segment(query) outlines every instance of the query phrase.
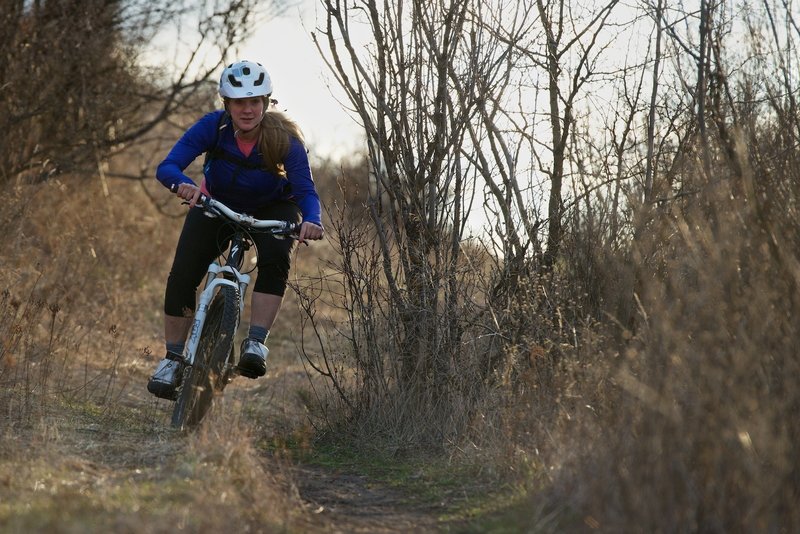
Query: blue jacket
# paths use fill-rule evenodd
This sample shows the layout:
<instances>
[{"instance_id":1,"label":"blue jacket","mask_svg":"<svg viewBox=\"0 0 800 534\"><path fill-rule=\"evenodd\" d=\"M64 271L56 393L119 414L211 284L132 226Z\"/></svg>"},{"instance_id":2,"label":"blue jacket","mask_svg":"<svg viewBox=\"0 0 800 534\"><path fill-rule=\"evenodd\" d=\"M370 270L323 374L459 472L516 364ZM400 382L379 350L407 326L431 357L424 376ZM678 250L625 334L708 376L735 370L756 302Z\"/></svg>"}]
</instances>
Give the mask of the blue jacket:
<instances>
[{"instance_id":1,"label":"blue jacket","mask_svg":"<svg viewBox=\"0 0 800 534\"><path fill-rule=\"evenodd\" d=\"M305 147L298 139L292 138L289 152L284 162L285 178L258 168L247 168L223 159L210 158L204 169L205 186L213 197L236 211L252 214L267 203L276 200L293 200L300 206L304 222L321 223L321 212L320 201L315 188ZM167 187L182 183L195 183L182 172L199 156L214 148L217 127L224 111L218 110L204 116L184 133L157 168L156 175L159 181ZM234 138L232 122L229 117L220 130L218 145L225 152L252 163L256 166L262 162L257 145L246 159L239 149Z\"/></svg>"}]
</instances>

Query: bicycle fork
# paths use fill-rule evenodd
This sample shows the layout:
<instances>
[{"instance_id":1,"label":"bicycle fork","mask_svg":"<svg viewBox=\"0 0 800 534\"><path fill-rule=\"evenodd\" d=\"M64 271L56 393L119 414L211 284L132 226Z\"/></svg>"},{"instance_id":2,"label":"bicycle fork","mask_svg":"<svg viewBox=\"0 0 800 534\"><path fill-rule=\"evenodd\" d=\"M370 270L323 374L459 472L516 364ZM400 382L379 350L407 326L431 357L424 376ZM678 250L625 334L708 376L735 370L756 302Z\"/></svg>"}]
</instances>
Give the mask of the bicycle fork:
<instances>
[{"instance_id":1,"label":"bicycle fork","mask_svg":"<svg viewBox=\"0 0 800 534\"><path fill-rule=\"evenodd\" d=\"M216 261L209 265L206 284L200 296L184 353L184 362L190 366L194 364L196 352L198 347L202 330L211 302L219 287L225 285L237 288L239 292L239 311L240 317L244 310L244 297L250 281L250 275L240 273L229 266L220 266ZM235 281L224 277L223 274L229 274Z\"/></svg>"}]
</instances>

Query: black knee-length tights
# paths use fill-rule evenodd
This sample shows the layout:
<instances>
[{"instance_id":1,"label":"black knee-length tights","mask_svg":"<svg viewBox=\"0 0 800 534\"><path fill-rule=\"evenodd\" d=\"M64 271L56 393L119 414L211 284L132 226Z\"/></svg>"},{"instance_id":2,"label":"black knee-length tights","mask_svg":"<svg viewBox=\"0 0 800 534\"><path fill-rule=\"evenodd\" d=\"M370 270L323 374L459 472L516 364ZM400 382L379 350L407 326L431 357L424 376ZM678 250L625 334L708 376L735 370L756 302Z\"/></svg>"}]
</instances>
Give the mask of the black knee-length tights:
<instances>
[{"instance_id":1,"label":"black knee-length tights","mask_svg":"<svg viewBox=\"0 0 800 534\"><path fill-rule=\"evenodd\" d=\"M203 279L209 265L227 246L233 232L231 224L218 217L214 218L206 216L201 208L192 208L186 217L166 286L164 311L168 316L192 316L196 305L196 290ZM291 261L290 254L295 241L291 239L280 239L264 234L253 233L252 237L258 251L257 275L252 289L257 292L283 296L286 288ZM275 219L299 222L301 215L299 207L292 201L277 201L261 209L255 216L261 219Z\"/></svg>"}]
</instances>

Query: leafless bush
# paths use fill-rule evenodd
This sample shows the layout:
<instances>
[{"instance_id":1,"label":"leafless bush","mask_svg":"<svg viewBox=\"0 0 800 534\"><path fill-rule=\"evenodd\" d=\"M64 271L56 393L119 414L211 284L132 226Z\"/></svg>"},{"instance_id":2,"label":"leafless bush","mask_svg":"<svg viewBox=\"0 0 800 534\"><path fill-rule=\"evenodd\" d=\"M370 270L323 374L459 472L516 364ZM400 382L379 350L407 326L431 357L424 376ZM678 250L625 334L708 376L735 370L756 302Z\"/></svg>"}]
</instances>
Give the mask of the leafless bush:
<instances>
[{"instance_id":1,"label":"leafless bush","mask_svg":"<svg viewBox=\"0 0 800 534\"><path fill-rule=\"evenodd\" d=\"M423 442L440 447L445 436L452 436L465 424L464 418L470 417L470 407L481 397L478 393L482 386L480 374L486 367L487 348L495 339L480 328L477 318L478 310L469 304L477 295L477 282L481 273L465 262L458 264L462 305L448 313L443 310L431 320L448 321L447 329L458 323L463 339L463 357L453 360L453 353L444 347L450 341L443 335L439 340L440 345L431 361L437 368L416 368L418 382L410 381L403 373L408 370L402 356L409 354L408 334L389 295L391 289L385 282L386 254L363 208L350 209L346 204L327 217L337 255L324 268L326 275L322 282L295 286L308 322L306 326L315 332L314 349L306 348L306 357L319 373L329 378L333 390L354 425L350 430L381 434L407 444ZM340 310L341 314L321 317L317 309ZM448 331L435 322L427 327L444 332ZM388 251L395 259L399 253L393 243ZM483 261L476 253L475 264L481 265Z\"/></svg>"}]
</instances>

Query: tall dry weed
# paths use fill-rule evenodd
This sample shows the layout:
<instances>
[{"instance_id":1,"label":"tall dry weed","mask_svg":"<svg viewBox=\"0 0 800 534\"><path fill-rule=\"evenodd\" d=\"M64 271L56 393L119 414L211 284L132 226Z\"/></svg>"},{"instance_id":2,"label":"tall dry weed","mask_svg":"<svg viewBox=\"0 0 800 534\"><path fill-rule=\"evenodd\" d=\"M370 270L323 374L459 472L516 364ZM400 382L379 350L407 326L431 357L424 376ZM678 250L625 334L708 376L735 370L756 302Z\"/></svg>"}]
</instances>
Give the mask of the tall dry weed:
<instances>
[{"instance_id":1,"label":"tall dry weed","mask_svg":"<svg viewBox=\"0 0 800 534\"><path fill-rule=\"evenodd\" d=\"M2 201L5 206L0 251L3 267L0 277L2 315L0 325L3 341L0 347L0 377L3 387L3 411L9 416L6 421L27 422L46 413L49 405L60 402L89 402L112 408L141 364L149 339L141 337L142 325L156 321L153 287L162 281L156 277L166 261L165 239L151 202L137 184L116 183L108 196L99 182L89 177L66 177L42 184L20 185L4 190Z\"/></svg>"},{"instance_id":2,"label":"tall dry weed","mask_svg":"<svg viewBox=\"0 0 800 534\"><path fill-rule=\"evenodd\" d=\"M575 349L574 381L562 381L563 392L574 401L563 406L572 424L550 420L558 433L551 463L558 468L550 486L553 506L567 506L582 526L612 532L788 532L797 530L800 520L796 505L800 497L797 446L800 428L794 415L800 406L800 392L795 385L800 369L797 353L798 329L798 235L793 213L769 208L793 203L789 198L769 198L762 193L769 180L781 181L781 177L762 175L763 184L752 184L752 176L720 173L706 180L696 177L697 195L655 209L649 226L633 252L640 261L631 265L639 278L636 329L610 322L622 335L583 337L584 345Z\"/></svg>"}]
</instances>

